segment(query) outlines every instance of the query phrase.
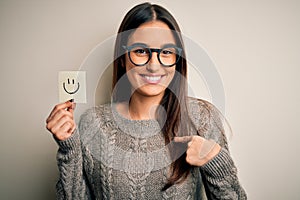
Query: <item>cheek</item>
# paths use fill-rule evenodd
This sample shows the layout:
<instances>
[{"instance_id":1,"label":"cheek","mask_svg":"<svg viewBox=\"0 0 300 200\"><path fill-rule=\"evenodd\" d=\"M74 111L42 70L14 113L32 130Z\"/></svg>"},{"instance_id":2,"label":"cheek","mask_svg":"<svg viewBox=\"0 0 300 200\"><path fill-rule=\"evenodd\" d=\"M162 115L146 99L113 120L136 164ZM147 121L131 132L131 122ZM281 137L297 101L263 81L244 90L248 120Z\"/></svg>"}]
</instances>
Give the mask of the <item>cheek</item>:
<instances>
[{"instance_id":1,"label":"cheek","mask_svg":"<svg viewBox=\"0 0 300 200\"><path fill-rule=\"evenodd\" d=\"M172 67L172 69L167 69L166 72L168 74L168 78L169 82L171 82L175 75L175 67Z\"/></svg>"},{"instance_id":2,"label":"cheek","mask_svg":"<svg viewBox=\"0 0 300 200\"><path fill-rule=\"evenodd\" d=\"M126 72L129 76L129 74L139 73L139 71L140 71L144 68L140 67L137 67L133 64L132 63L129 59L128 55L127 54L124 61L125 61L124 65L125 63Z\"/></svg>"},{"instance_id":3,"label":"cheek","mask_svg":"<svg viewBox=\"0 0 300 200\"><path fill-rule=\"evenodd\" d=\"M139 72L139 68L137 68L131 63L126 62L126 74L130 84L132 86L135 88L136 88L138 84L139 86L139 81L138 76Z\"/></svg>"}]
</instances>

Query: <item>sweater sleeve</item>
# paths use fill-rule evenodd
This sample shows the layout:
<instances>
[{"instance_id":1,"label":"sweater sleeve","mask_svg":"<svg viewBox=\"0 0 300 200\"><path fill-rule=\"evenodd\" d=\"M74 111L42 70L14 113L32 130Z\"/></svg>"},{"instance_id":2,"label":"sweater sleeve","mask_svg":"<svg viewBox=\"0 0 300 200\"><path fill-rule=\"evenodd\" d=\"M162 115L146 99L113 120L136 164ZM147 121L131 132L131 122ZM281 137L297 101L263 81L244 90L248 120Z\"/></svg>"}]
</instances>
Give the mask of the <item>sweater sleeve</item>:
<instances>
[{"instance_id":1,"label":"sweater sleeve","mask_svg":"<svg viewBox=\"0 0 300 200\"><path fill-rule=\"evenodd\" d=\"M84 166L84 158L87 152L82 144L81 137L80 135L82 131L82 125L80 121L79 126L79 131L77 128L75 131L69 138L63 141L56 140L59 147L57 154L57 161L59 172L59 179L56 185L57 199L64 200L72 199L73 200L93 199L90 187L89 186Z\"/></svg>"},{"instance_id":2,"label":"sweater sleeve","mask_svg":"<svg viewBox=\"0 0 300 200\"><path fill-rule=\"evenodd\" d=\"M74 199L91 199L89 189L86 182L86 179L83 168L83 162L82 153L79 136L78 130L76 130L71 137L66 140L62 141L57 141L59 148L57 155L57 160L58 168L60 173L59 175L59 179L56 185L57 199L61 200Z\"/></svg>"},{"instance_id":3,"label":"sweater sleeve","mask_svg":"<svg viewBox=\"0 0 300 200\"><path fill-rule=\"evenodd\" d=\"M207 123L208 128L204 136L207 139L212 139L216 141L222 147L220 152L211 160L203 166L200 169L205 187L206 193L208 199L229 200L242 200L247 199L247 195L242 187L239 182L237 174L237 169L231 157L229 152L227 140L225 135L221 116L219 111L210 103L206 103L206 107L209 115Z\"/></svg>"}]
</instances>

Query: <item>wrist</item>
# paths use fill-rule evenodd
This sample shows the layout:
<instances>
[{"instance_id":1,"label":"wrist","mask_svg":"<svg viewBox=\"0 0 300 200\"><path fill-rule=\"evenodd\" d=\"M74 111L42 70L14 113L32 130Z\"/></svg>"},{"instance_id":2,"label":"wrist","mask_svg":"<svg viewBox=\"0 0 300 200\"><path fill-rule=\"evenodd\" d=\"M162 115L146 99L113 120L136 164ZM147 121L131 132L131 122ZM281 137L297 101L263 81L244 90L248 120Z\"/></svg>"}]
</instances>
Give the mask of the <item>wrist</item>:
<instances>
[{"instance_id":1,"label":"wrist","mask_svg":"<svg viewBox=\"0 0 300 200\"><path fill-rule=\"evenodd\" d=\"M70 150L75 149L79 144L80 146L80 141L79 134L77 129L75 129L75 131L70 135L71 136L63 140L61 140L55 137L54 138L56 142L57 143L61 150Z\"/></svg>"}]
</instances>

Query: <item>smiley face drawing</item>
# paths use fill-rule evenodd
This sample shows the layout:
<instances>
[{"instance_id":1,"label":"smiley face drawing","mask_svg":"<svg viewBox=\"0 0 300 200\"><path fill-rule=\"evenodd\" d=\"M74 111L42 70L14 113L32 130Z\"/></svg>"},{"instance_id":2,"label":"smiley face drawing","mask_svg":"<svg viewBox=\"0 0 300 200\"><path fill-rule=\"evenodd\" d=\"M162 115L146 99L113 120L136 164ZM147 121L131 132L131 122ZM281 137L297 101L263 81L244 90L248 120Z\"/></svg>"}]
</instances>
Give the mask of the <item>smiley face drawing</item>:
<instances>
[{"instance_id":1,"label":"smiley face drawing","mask_svg":"<svg viewBox=\"0 0 300 200\"><path fill-rule=\"evenodd\" d=\"M81 83L77 82L77 86L76 89L72 91L69 91L66 86L66 84L67 83L63 82L63 87L64 91L68 93L68 94L72 94L71 95L76 93L79 89L80 88L80 84ZM76 80L72 79L72 83L70 83L70 78L67 79L68 85L68 86L72 84L72 89L73 88L75 88L73 85L75 85L75 81ZM68 88L70 88L69 86Z\"/></svg>"},{"instance_id":2,"label":"smiley face drawing","mask_svg":"<svg viewBox=\"0 0 300 200\"><path fill-rule=\"evenodd\" d=\"M61 71L60 70L58 79L59 93L59 100L60 102L64 102L69 100L72 99L78 103L85 103L87 102L86 95L86 72L84 71Z\"/></svg>"}]
</instances>

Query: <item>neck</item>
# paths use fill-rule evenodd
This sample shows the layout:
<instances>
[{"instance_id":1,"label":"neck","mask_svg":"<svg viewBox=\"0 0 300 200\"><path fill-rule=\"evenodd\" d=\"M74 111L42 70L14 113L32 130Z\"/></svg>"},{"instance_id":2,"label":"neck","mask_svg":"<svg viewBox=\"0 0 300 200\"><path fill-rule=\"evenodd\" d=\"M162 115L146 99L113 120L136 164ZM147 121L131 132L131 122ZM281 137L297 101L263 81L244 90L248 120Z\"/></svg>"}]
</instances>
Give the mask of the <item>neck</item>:
<instances>
[{"instance_id":1,"label":"neck","mask_svg":"<svg viewBox=\"0 0 300 200\"><path fill-rule=\"evenodd\" d=\"M163 96L163 94L161 94L157 96L150 97L141 95L137 93L134 93L131 98L129 105L128 111L131 119L137 120L154 119L155 119L155 114L158 107Z\"/></svg>"}]
</instances>

